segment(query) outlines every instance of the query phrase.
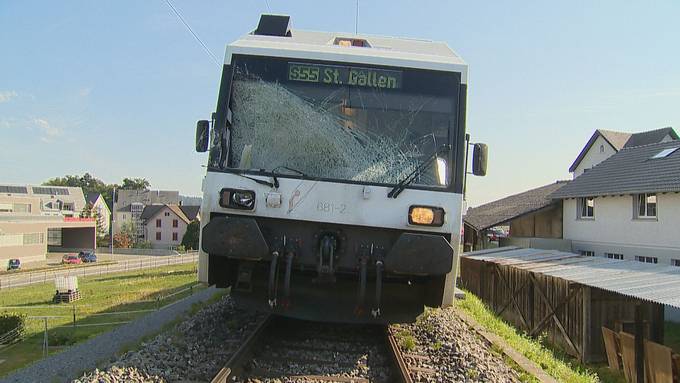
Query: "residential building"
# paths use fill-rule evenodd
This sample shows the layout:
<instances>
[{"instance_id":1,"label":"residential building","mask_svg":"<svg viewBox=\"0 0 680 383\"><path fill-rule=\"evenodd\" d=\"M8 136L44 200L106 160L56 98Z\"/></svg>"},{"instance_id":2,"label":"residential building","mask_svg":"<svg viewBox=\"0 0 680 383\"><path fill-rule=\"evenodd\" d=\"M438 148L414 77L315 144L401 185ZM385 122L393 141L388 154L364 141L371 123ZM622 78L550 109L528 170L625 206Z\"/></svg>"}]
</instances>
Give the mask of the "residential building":
<instances>
[{"instance_id":1,"label":"residential building","mask_svg":"<svg viewBox=\"0 0 680 383\"><path fill-rule=\"evenodd\" d=\"M141 216L145 233L144 238L151 244L152 248L175 248L180 245L188 225L193 221L200 219L199 214L200 206L185 206L173 204L153 204L145 207Z\"/></svg>"},{"instance_id":2,"label":"residential building","mask_svg":"<svg viewBox=\"0 0 680 383\"><path fill-rule=\"evenodd\" d=\"M638 133L626 133L599 129L595 131L568 170L573 173L573 177L575 178L591 169L598 164L623 149L633 147L678 140L678 136L674 130L670 127Z\"/></svg>"},{"instance_id":3,"label":"residential building","mask_svg":"<svg viewBox=\"0 0 680 383\"><path fill-rule=\"evenodd\" d=\"M495 201L473 208L468 209L463 218L464 224L464 246L466 251L489 248L489 229L500 226L509 226L509 235L513 240L514 245L533 247L557 246L560 241L553 240L562 238L562 201L552 199L550 195L570 181L558 181L553 183Z\"/></svg>"},{"instance_id":4,"label":"residential building","mask_svg":"<svg viewBox=\"0 0 680 383\"><path fill-rule=\"evenodd\" d=\"M111 216L111 212L106 202L103 197L100 193L87 193L86 198L86 203L91 207L92 213L96 216L98 231L98 236L102 237L109 233L110 229Z\"/></svg>"},{"instance_id":5,"label":"residential building","mask_svg":"<svg viewBox=\"0 0 680 383\"><path fill-rule=\"evenodd\" d=\"M119 233L124 224L132 224L136 231L137 238L141 239L145 239L145 234L142 216L145 206L156 204L166 204L179 205L179 191L143 190L116 190L113 203L113 218L112 225L113 233Z\"/></svg>"},{"instance_id":6,"label":"residential building","mask_svg":"<svg viewBox=\"0 0 680 383\"><path fill-rule=\"evenodd\" d=\"M624 147L600 163L555 192L550 196L562 201L564 238L570 240L574 252L590 252L597 256L673 266L680 265L680 237L678 229L680 225L680 141L673 140L640 146ZM673 131L672 136L677 137Z\"/></svg>"},{"instance_id":7,"label":"residential building","mask_svg":"<svg viewBox=\"0 0 680 383\"><path fill-rule=\"evenodd\" d=\"M24 262L43 260L48 250L57 250L65 248L81 248L94 249L96 245L95 236L95 223L93 219L83 219L79 217L80 213L85 205L85 199L81 188L20 185L0 185L0 261L4 262L11 258L17 258Z\"/></svg>"}]
</instances>

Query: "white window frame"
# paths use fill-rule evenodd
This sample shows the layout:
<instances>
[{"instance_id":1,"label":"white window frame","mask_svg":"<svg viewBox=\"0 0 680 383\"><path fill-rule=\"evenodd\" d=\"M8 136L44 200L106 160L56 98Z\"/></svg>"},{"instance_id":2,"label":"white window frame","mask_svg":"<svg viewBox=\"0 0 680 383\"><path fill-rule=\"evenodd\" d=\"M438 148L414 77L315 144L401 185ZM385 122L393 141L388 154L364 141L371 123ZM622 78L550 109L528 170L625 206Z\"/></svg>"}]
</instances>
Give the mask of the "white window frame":
<instances>
[{"instance_id":1,"label":"white window frame","mask_svg":"<svg viewBox=\"0 0 680 383\"><path fill-rule=\"evenodd\" d=\"M644 220L656 220L658 216L658 197L657 193L642 193L633 195L634 218ZM650 205L653 205L653 215L649 215ZM653 197L654 202L650 204L649 199Z\"/></svg>"},{"instance_id":2,"label":"white window frame","mask_svg":"<svg viewBox=\"0 0 680 383\"><path fill-rule=\"evenodd\" d=\"M671 265L674 266L680 267L680 259L671 259Z\"/></svg>"},{"instance_id":3,"label":"white window frame","mask_svg":"<svg viewBox=\"0 0 680 383\"><path fill-rule=\"evenodd\" d=\"M658 264L658 259L657 257L645 256L635 256L635 260L639 262L646 263L654 264Z\"/></svg>"},{"instance_id":4,"label":"white window frame","mask_svg":"<svg viewBox=\"0 0 680 383\"><path fill-rule=\"evenodd\" d=\"M594 220L595 218L594 214L595 208L594 203L595 197L579 197L577 200L577 218L584 220ZM588 201L592 201L592 207L587 206ZM588 215L588 208L590 208L590 215Z\"/></svg>"},{"instance_id":5,"label":"white window frame","mask_svg":"<svg viewBox=\"0 0 680 383\"><path fill-rule=\"evenodd\" d=\"M606 258L611 259L620 260L624 260L624 255L620 253L604 253Z\"/></svg>"},{"instance_id":6,"label":"white window frame","mask_svg":"<svg viewBox=\"0 0 680 383\"><path fill-rule=\"evenodd\" d=\"M579 251L580 255L585 256L593 257L595 256L595 252L593 251L581 250Z\"/></svg>"}]
</instances>

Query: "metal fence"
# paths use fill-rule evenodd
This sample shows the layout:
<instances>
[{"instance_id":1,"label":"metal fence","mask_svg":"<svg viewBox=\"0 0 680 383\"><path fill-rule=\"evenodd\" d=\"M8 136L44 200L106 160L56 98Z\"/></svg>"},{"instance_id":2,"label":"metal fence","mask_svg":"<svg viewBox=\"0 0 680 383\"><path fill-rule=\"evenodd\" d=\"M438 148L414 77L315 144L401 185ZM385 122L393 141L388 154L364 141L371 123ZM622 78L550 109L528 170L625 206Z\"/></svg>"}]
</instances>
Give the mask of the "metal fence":
<instances>
[{"instance_id":1,"label":"metal fence","mask_svg":"<svg viewBox=\"0 0 680 383\"><path fill-rule=\"evenodd\" d=\"M81 277L92 276L99 276L110 273L126 272L129 271L197 262L198 258L198 253L190 253L190 254L174 256L147 258L136 260L132 259L110 264L91 266L85 266L53 270L47 270L32 272L21 272L10 275L6 275L0 276L0 289L4 289L25 286L33 284L52 282L59 276L77 276Z\"/></svg>"},{"instance_id":2,"label":"metal fence","mask_svg":"<svg viewBox=\"0 0 680 383\"><path fill-rule=\"evenodd\" d=\"M181 301L186 297L175 298L181 294L192 295L198 289L202 288L203 284L196 284L162 296L158 296L154 299L138 300L130 301L125 304L143 304L153 303L153 308L119 311L111 311L97 312L101 308L97 305L73 303L66 305L62 304L45 306L0 306L0 310L5 311L9 310L27 313L26 320L44 322L42 349L44 358L48 355L49 343L49 332L55 329L74 329L87 327L114 326L128 323L144 314L164 309ZM5 334L0 335L0 351L9 348L21 341L24 329L14 329ZM30 315L32 310L49 310L49 315ZM84 320L91 320L95 323L78 323ZM49 322L58 324L50 326Z\"/></svg>"}]
</instances>

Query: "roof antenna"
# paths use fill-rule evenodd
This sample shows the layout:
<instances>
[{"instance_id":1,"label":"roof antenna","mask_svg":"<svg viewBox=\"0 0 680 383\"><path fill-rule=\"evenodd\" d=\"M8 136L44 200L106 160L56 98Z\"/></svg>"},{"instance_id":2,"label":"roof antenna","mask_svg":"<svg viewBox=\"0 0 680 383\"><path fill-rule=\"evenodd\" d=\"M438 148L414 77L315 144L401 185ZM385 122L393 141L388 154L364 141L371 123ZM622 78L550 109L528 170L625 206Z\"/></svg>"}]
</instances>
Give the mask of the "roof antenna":
<instances>
[{"instance_id":1,"label":"roof antenna","mask_svg":"<svg viewBox=\"0 0 680 383\"><path fill-rule=\"evenodd\" d=\"M355 34L359 33L358 32L358 27L359 9L359 0L356 0L356 6L355 23Z\"/></svg>"}]
</instances>

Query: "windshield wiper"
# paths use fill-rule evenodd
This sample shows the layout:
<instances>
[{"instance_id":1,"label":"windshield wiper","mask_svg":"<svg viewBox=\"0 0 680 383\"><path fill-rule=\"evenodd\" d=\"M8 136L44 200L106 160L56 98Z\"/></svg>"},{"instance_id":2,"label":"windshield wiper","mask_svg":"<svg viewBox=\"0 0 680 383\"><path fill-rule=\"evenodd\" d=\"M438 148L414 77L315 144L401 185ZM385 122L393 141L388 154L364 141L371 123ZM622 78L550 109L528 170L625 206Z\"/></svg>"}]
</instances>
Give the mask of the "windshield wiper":
<instances>
[{"instance_id":1,"label":"windshield wiper","mask_svg":"<svg viewBox=\"0 0 680 383\"><path fill-rule=\"evenodd\" d=\"M278 169L285 169L293 172L303 177L308 177L305 173L297 169L286 166L278 166L272 170L272 173L276 173Z\"/></svg>"},{"instance_id":2,"label":"windshield wiper","mask_svg":"<svg viewBox=\"0 0 680 383\"><path fill-rule=\"evenodd\" d=\"M278 188L279 184L278 180L275 175L272 178L274 182L273 183L268 181L250 177L240 173L234 173L242 177L253 181L259 184L263 185L268 186L271 188Z\"/></svg>"},{"instance_id":3,"label":"windshield wiper","mask_svg":"<svg viewBox=\"0 0 680 383\"><path fill-rule=\"evenodd\" d=\"M443 145L429 156L425 159L410 173L396 185L391 189L387 196L389 198L396 198L405 190L406 186L413 182L421 171L428 166L436 159L439 154L443 152L447 152L451 149L451 145Z\"/></svg>"}]
</instances>

